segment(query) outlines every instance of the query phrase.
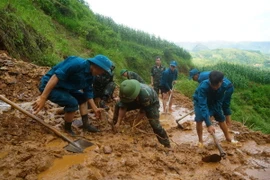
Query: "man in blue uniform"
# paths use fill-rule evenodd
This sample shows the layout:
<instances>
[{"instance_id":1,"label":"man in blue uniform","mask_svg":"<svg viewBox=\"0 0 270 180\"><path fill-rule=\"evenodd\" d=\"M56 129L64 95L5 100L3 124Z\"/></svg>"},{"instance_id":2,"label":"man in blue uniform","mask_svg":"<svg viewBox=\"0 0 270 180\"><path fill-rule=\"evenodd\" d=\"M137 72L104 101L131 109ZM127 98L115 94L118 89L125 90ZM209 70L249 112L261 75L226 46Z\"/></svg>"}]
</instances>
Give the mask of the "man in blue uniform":
<instances>
[{"instance_id":1,"label":"man in blue uniform","mask_svg":"<svg viewBox=\"0 0 270 180\"><path fill-rule=\"evenodd\" d=\"M224 123L225 118L222 111L222 105L224 94L232 85L230 81L224 80L224 76L222 72L216 71L212 71L209 75L209 79L202 81L199 86L196 90L193 96L194 102L195 117L197 134L199 139L199 146L203 146L203 138L202 140L203 128L202 124L204 120L207 127L208 132L211 134L215 133L215 129L212 124L210 120L210 116L214 116L215 120L219 122L219 125L223 132L227 141L232 142L232 140L228 132L228 129L226 123Z\"/></svg>"},{"instance_id":2,"label":"man in blue uniform","mask_svg":"<svg viewBox=\"0 0 270 180\"><path fill-rule=\"evenodd\" d=\"M166 107L166 103L169 97L173 90L172 88L173 86L176 82L177 76L178 78L178 73L177 68L176 70L177 65L176 61L171 61L170 63L170 67L163 71L161 79L160 86L163 102L163 109L165 113ZM173 97L172 95L171 98L169 105L169 111L172 111L172 107Z\"/></svg>"},{"instance_id":3,"label":"man in blue uniform","mask_svg":"<svg viewBox=\"0 0 270 180\"><path fill-rule=\"evenodd\" d=\"M226 124L229 126L231 126L231 113L230 104L232 95L234 91L234 88L233 85L229 86L231 87L226 90L222 105L222 109L224 114L226 118ZM205 80L209 78L209 75L211 71L208 71L200 72L196 69L192 69L190 72L190 79L192 79L200 83ZM224 78L224 81L228 81L228 83L232 83L226 78Z\"/></svg>"},{"instance_id":4,"label":"man in blue uniform","mask_svg":"<svg viewBox=\"0 0 270 180\"><path fill-rule=\"evenodd\" d=\"M159 100L158 96L154 90L154 89L149 86L145 84L140 83L136 80L126 80L121 83L119 97L120 95L120 101L115 106L113 121L116 129L119 127L127 111L138 109L140 109L140 115L141 119L145 114L159 142L166 147L170 148L170 142L167 135L166 131L162 127L159 120Z\"/></svg>"},{"instance_id":5,"label":"man in blue uniform","mask_svg":"<svg viewBox=\"0 0 270 180\"><path fill-rule=\"evenodd\" d=\"M208 79L209 77L209 75L211 71L207 71L201 72L196 69L192 69L189 73L190 75L190 79L193 79L193 81L196 81L200 83L204 80Z\"/></svg>"},{"instance_id":6,"label":"man in blue uniform","mask_svg":"<svg viewBox=\"0 0 270 180\"><path fill-rule=\"evenodd\" d=\"M111 69L112 62L106 56L102 55L98 55L93 58L90 58L86 60L82 58L74 56L69 57L55 66L46 74L42 77L41 82L39 89L42 93L40 97L37 99L33 105L34 110L36 115L44 106L46 101L49 100L59 105L64 107L65 115L64 114L65 125L64 129L68 134L75 135L71 128L72 122L76 111L79 109L82 119L83 125L83 129L92 132L98 132L99 130L95 127L89 124L88 119L88 102L98 118L100 114L101 109L97 108L93 100L93 88L92 90L93 79L95 75L99 75L105 73L111 74Z\"/></svg>"}]
</instances>

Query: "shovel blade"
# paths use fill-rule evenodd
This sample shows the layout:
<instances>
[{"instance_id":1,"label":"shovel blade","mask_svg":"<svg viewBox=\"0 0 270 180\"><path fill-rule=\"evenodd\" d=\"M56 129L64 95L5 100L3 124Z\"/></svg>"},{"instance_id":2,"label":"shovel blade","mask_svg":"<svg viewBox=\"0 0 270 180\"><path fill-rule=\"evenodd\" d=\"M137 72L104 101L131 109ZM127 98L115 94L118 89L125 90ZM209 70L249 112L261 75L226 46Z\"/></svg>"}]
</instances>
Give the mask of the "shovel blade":
<instances>
[{"instance_id":1,"label":"shovel blade","mask_svg":"<svg viewBox=\"0 0 270 180\"><path fill-rule=\"evenodd\" d=\"M79 139L73 142L76 146L74 146L74 145L70 143L66 146L65 145L64 149L70 152L78 153L82 153L84 149L93 145L94 144L90 142L82 139Z\"/></svg>"},{"instance_id":2,"label":"shovel blade","mask_svg":"<svg viewBox=\"0 0 270 180\"><path fill-rule=\"evenodd\" d=\"M221 156L217 154L212 154L214 155L207 156L202 158L202 161L205 162L219 162L221 160Z\"/></svg>"}]
</instances>

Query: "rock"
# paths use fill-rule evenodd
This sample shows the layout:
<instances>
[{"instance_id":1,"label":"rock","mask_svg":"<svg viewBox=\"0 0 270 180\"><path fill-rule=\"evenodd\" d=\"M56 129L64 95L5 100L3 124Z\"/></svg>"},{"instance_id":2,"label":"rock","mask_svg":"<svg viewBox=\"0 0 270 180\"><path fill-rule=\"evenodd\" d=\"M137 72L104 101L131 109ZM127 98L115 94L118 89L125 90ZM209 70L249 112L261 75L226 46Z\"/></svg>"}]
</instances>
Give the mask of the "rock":
<instances>
[{"instance_id":1,"label":"rock","mask_svg":"<svg viewBox=\"0 0 270 180\"><path fill-rule=\"evenodd\" d=\"M6 83L9 84L15 84L17 81L15 77L16 76L7 76L6 79Z\"/></svg>"},{"instance_id":2,"label":"rock","mask_svg":"<svg viewBox=\"0 0 270 180\"><path fill-rule=\"evenodd\" d=\"M4 89L8 86L6 84L2 83L0 83L0 89Z\"/></svg>"},{"instance_id":3,"label":"rock","mask_svg":"<svg viewBox=\"0 0 270 180\"><path fill-rule=\"evenodd\" d=\"M93 150L97 153L100 153L100 148L98 146Z\"/></svg>"},{"instance_id":4,"label":"rock","mask_svg":"<svg viewBox=\"0 0 270 180\"><path fill-rule=\"evenodd\" d=\"M103 148L103 152L106 154L111 154L112 152L112 148L109 146L104 146Z\"/></svg>"},{"instance_id":5,"label":"rock","mask_svg":"<svg viewBox=\"0 0 270 180\"><path fill-rule=\"evenodd\" d=\"M237 178L244 179L245 180L247 178L243 177L245 176L238 172L233 172L233 176Z\"/></svg>"},{"instance_id":6,"label":"rock","mask_svg":"<svg viewBox=\"0 0 270 180\"><path fill-rule=\"evenodd\" d=\"M1 67L0 66L0 70L3 71L8 71L8 68L5 66Z\"/></svg>"}]
</instances>

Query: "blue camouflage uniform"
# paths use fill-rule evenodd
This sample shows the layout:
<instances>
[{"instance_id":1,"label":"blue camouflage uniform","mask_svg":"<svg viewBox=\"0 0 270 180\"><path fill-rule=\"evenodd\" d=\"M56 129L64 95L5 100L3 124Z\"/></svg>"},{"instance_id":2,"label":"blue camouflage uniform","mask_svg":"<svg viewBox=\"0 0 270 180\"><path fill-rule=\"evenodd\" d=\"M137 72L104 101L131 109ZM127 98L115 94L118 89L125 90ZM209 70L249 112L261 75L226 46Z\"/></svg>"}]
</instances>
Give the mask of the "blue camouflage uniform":
<instances>
[{"instance_id":1,"label":"blue camouflage uniform","mask_svg":"<svg viewBox=\"0 0 270 180\"><path fill-rule=\"evenodd\" d=\"M49 100L61 106L64 106L64 112L73 112L78 110L78 105L83 103L87 101L87 99L93 99L93 91L92 87L93 81L93 77L90 71L90 61L84 59L79 57L71 56L66 59L55 66L46 74L42 77L39 89L42 93L44 90L46 85L52 76L55 74L59 80L55 87L50 93L48 97Z\"/></svg>"},{"instance_id":2,"label":"blue camouflage uniform","mask_svg":"<svg viewBox=\"0 0 270 180\"><path fill-rule=\"evenodd\" d=\"M231 115L230 103L232 95L234 91L234 88L231 82L226 78L225 77L223 81L227 81L226 82L231 84L231 86L226 90L222 105L222 108L224 115ZM203 71L205 72L201 72L199 73L198 82L201 83L203 81L208 79L209 77L209 75L211 71Z\"/></svg>"},{"instance_id":3,"label":"blue camouflage uniform","mask_svg":"<svg viewBox=\"0 0 270 180\"><path fill-rule=\"evenodd\" d=\"M170 68L168 68L164 71L163 71L161 80L160 85L163 92L167 92L171 90L172 89L172 85L173 81L175 81L176 80L178 76L178 72L176 68L173 72Z\"/></svg>"},{"instance_id":4,"label":"blue camouflage uniform","mask_svg":"<svg viewBox=\"0 0 270 180\"><path fill-rule=\"evenodd\" d=\"M195 121L205 121L207 127L211 125L210 116L214 116L216 120L220 122L224 122L225 118L222 111L222 106L225 96L226 91L228 91L232 86L232 84L228 79L224 78L223 82L220 88L216 90L213 90L210 85L210 81L208 79L201 82L199 86L196 90L193 96L194 103L195 117ZM225 104L229 105L228 101L227 100Z\"/></svg>"}]
</instances>

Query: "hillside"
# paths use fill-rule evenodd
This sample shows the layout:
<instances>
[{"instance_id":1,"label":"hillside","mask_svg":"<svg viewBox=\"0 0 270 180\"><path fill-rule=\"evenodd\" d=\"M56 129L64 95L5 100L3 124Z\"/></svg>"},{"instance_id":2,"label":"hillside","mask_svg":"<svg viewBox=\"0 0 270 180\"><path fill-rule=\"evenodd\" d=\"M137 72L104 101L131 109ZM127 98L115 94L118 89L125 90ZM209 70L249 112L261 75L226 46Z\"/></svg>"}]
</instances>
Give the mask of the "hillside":
<instances>
[{"instance_id":1,"label":"hillside","mask_svg":"<svg viewBox=\"0 0 270 180\"><path fill-rule=\"evenodd\" d=\"M136 71L138 70L138 64L144 64L145 67L151 67L154 63L155 57L160 56L165 66L173 59L177 61L179 65L179 70L187 72L191 65L191 57L189 53L175 44L138 30L136 30L117 24L110 18L94 14L89 8L83 0L37 0L33 1L29 0L2 0L0 3L0 25L0 48L7 51L11 56L35 63L41 65L47 65L51 66L60 61L65 57L72 55L76 55L86 58L101 54L107 55L116 65L116 79L119 79L119 73L122 68L126 68ZM140 69L139 74L147 81L149 81L149 73L150 69Z\"/></svg>"},{"instance_id":2,"label":"hillside","mask_svg":"<svg viewBox=\"0 0 270 180\"><path fill-rule=\"evenodd\" d=\"M234 49L217 49L209 50L201 49L203 50L198 50L191 53L193 60L192 58L193 63L199 66L208 65L212 65L218 63L225 62L239 64L247 65L255 67L264 68L270 68L270 56L262 53L259 51L244 50Z\"/></svg>"}]
</instances>

